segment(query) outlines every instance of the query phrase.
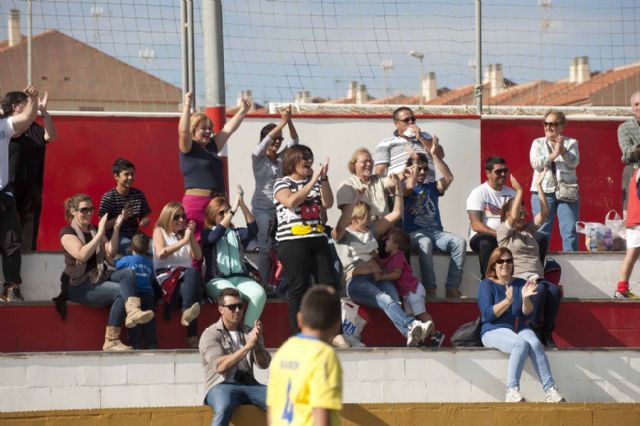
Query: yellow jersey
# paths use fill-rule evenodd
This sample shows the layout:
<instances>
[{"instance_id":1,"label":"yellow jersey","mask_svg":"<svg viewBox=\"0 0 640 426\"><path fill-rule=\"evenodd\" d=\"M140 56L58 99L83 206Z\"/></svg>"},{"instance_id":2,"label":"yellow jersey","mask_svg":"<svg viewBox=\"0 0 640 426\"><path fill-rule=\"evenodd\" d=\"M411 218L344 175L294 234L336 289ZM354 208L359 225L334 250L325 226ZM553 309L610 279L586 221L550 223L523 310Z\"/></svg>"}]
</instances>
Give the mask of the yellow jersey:
<instances>
[{"instance_id":1,"label":"yellow jersey","mask_svg":"<svg viewBox=\"0 0 640 426\"><path fill-rule=\"evenodd\" d=\"M267 393L267 404L269 408L271 425L313 425L313 408L323 408L331 410L331 425L341 425L340 411L342 407L342 370L338 357L331 346L317 338L299 334L288 339L276 353L270 365Z\"/></svg>"}]
</instances>

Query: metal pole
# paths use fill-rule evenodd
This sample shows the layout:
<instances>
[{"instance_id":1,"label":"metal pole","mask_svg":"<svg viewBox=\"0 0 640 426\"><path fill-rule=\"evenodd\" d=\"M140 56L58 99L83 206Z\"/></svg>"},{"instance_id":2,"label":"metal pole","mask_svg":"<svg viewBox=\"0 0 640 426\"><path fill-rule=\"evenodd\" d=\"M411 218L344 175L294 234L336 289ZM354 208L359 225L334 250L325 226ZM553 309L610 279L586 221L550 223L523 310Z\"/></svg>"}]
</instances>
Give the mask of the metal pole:
<instances>
[{"instance_id":1,"label":"metal pole","mask_svg":"<svg viewBox=\"0 0 640 426\"><path fill-rule=\"evenodd\" d=\"M192 104L195 109L196 103L196 96L195 73L195 61L194 38L194 33L193 4L193 0L187 0L187 25L188 31L187 35L188 53L188 78L189 82L188 87L193 96Z\"/></svg>"},{"instance_id":2,"label":"metal pole","mask_svg":"<svg viewBox=\"0 0 640 426\"><path fill-rule=\"evenodd\" d=\"M419 90L419 95L420 103L421 107L424 103L423 82L424 77L423 66L423 61L424 57L423 56L420 60L420 69Z\"/></svg>"},{"instance_id":3,"label":"metal pole","mask_svg":"<svg viewBox=\"0 0 640 426\"><path fill-rule=\"evenodd\" d=\"M225 101L224 51L223 42L223 17L221 0L202 0L202 24L203 32L205 83L205 102L207 107L225 107Z\"/></svg>"},{"instance_id":4,"label":"metal pole","mask_svg":"<svg viewBox=\"0 0 640 426\"><path fill-rule=\"evenodd\" d=\"M182 0L180 3L181 9L181 19L180 23L181 33L181 53L182 65L181 69L182 73L182 91L183 99L185 94L189 91L189 75L188 71L189 67L187 41L188 37L187 18L186 4L186 0Z\"/></svg>"},{"instance_id":5,"label":"metal pole","mask_svg":"<svg viewBox=\"0 0 640 426\"><path fill-rule=\"evenodd\" d=\"M32 28L32 0L27 0L27 25L28 29L27 44L27 85L32 85L32 35L33 37Z\"/></svg>"},{"instance_id":6,"label":"metal pole","mask_svg":"<svg viewBox=\"0 0 640 426\"><path fill-rule=\"evenodd\" d=\"M476 37L476 47L475 51L476 61L476 84L474 88L474 94L476 101L476 107L478 116L482 114L482 90L483 92L482 83L482 44L481 33L482 35L481 26L481 0L476 0L475 5Z\"/></svg>"}]
</instances>

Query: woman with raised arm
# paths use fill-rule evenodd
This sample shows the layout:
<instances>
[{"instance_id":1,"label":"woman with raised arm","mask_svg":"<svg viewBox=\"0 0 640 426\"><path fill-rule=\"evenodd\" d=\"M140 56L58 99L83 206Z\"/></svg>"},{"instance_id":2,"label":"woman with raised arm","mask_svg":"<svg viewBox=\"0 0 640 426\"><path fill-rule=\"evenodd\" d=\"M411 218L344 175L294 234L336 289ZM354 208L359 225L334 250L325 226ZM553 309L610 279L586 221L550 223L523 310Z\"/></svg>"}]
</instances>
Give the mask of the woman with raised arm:
<instances>
[{"instance_id":1,"label":"woman with raised arm","mask_svg":"<svg viewBox=\"0 0 640 426\"><path fill-rule=\"evenodd\" d=\"M206 227L202 232L201 244L203 248L206 267L205 280L205 289L208 296L216 302L222 290L229 287L237 288L241 295L244 302L248 302L244 316L244 324L252 328L260 317L266 301L266 293L261 285L251 278L244 262L244 250L246 246L256 235L258 231L255 218L243 200L244 193L242 187L238 186L236 203L231 208L226 198L220 197L214 198L209 204L205 212L206 220ZM238 209L241 209L247 226L246 228L238 228L233 225L232 220Z\"/></svg>"},{"instance_id":2,"label":"woman with raised arm","mask_svg":"<svg viewBox=\"0 0 640 426\"><path fill-rule=\"evenodd\" d=\"M527 326L527 321L534 309L531 298L536 295L538 286L535 282L513 277L514 259L510 250L504 247L498 247L492 253L489 260L485 279L480 282L477 299L481 314L481 339L484 347L493 348L510 355L507 376L507 385L506 402L521 402L525 400L519 390L520 380L527 357L531 358L535 370L543 386L546 402L565 402L564 398L556 388L544 349L534 332Z\"/></svg>"},{"instance_id":3,"label":"woman with raised arm","mask_svg":"<svg viewBox=\"0 0 640 426\"><path fill-rule=\"evenodd\" d=\"M354 202L344 207L340 218L332 235L336 243L336 249L343 265L346 278L346 285L347 295L356 303L371 307L382 309L396 327L407 339L407 346L416 346L432 333L434 327L432 322L422 322L406 314L400 303L400 296L394 283L390 281L376 281L375 276L384 272L378 254L378 244L377 239L386 234L389 230L402 216L403 200L400 180L394 175L390 175L395 189L394 210L372 223L369 204L361 200L366 192L364 188L357 190L355 195Z\"/></svg>"},{"instance_id":4,"label":"woman with raised arm","mask_svg":"<svg viewBox=\"0 0 640 426\"><path fill-rule=\"evenodd\" d=\"M311 284L312 274L316 284L325 284L337 287L332 270L330 250L321 215L323 209L328 210L333 204L333 196L328 177L329 158L314 171L312 168L314 159L312 149L303 145L295 145L286 151L283 163L283 178L277 179L273 188L278 225L275 239L279 242L278 253L286 272L286 284L288 291L288 305L289 323L292 334L298 331L296 316L303 296Z\"/></svg>"},{"instance_id":5,"label":"woman with raised arm","mask_svg":"<svg viewBox=\"0 0 640 426\"><path fill-rule=\"evenodd\" d=\"M260 141L252 153L252 165L255 182L255 189L251 203L252 209L258 228L257 238L259 246L258 267L263 283L267 282L272 267L270 253L274 244L273 240L270 235L270 231L276 219L276 214L273 199L273 187L276 180L282 177L282 166L285 153L291 147L299 143L298 135L291 118L292 110L290 105L285 109L281 110L281 120L278 124L270 123L263 127L260 134ZM284 140L282 132L285 126L288 126L291 140L280 150L281 145Z\"/></svg>"},{"instance_id":6,"label":"woman with raised arm","mask_svg":"<svg viewBox=\"0 0 640 426\"><path fill-rule=\"evenodd\" d=\"M541 191L533 183L531 189L531 203L534 214L540 212L543 197L548 205L548 212L544 220L537 231L548 239L546 243L550 243L553 226L557 215L561 234L563 251L578 251L578 236L575 225L579 215L579 199L576 169L579 163L578 140L561 135L566 123L566 116L560 111L551 109L545 113L543 123L545 136L534 140L530 150L530 162L534 172L532 182L536 182L539 174L543 175Z\"/></svg>"},{"instance_id":7,"label":"woman with raised arm","mask_svg":"<svg viewBox=\"0 0 640 426\"><path fill-rule=\"evenodd\" d=\"M153 260L156 279L163 290L165 302L179 301L182 310L181 324L187 328L187 342L188 348L198 348L197 319L200 313L200 303L202 295L201 276L199 270L193 267L193 261L200 261L202 257L201 248L195 237L195 230L196 226L194 220L188 221L184 210L181 204L175 201L171 201L162 208L153 232Z\"/></svg>"},{"instance_id":8,"label":"woman with raised arm","mask_svg":"<svg viewBox=\"0 0 640 426\"><path fill-rule=\"evenodd\" d=\"M187 220L196 222L194 234L198 241L204 224L204 211L210 200L218 196L225 196L225 180L222 161L219 154L225 146L229 138L239 127L250 108L252 103L247 99L243 97L240 109L224 126L218 134L213 134L213 124L207 115L203 113L191 114L191 109L193 94L189 91L184 98L182 113L180 117L178 133L179 133L180 166L184 181L185 191L182 202L187 216Z\"/></svg>"},{"instance_id":9,"label":"woman with raised arm","mask_svg":"<svg viewBox=\"0 0 640 426\"><path fill-rule=\"evenodd\" d=\"M511 177L511 185L516 192L516 196L508 200L501 209L501 222L497 230L497 239L499 247L507 247L513 254L514 261L513 276L533 281L538 283L537 295L532 298L534 309L532 316L532 326L545 346L555 348L556 344L553 340L552 334L555 327L556 319L562 298L562 291L560 286L544 280L544 270L542 262L543 255L539 243L536 239L538 230L546 218L547 212L547 206L545 197L540 199L540 210L532 220L523 203L523 188L513 174ZM541 190L544 173L540 173L533 185Z\"/></svg>"},{"instance_id":10,"label":"woman with raised arm","mask_svg":"<svg viewBox=\"0 0 640 426\"><path fill-rule=\"evenodd\" d=\"M60 234L61 242L64 252L65 267L62 277L63 295L66 287L67 300L94 307L111 307L103 347L103 351L117 351L132 350L130 346L124 345L120 340L122 322L129 328L149 322L155 316L152 310L140 311L140 298L136 297L135 272L131 269L113 271L110 264L118 249L119 233L123 220L122 214L117 217L110 241L105 238L107 215L101 217L97 229L91 223L95 209L90 197L85 194L77 194L65 200L65 216L69 224L61 229Z\"/></svg>"}]
</instances>

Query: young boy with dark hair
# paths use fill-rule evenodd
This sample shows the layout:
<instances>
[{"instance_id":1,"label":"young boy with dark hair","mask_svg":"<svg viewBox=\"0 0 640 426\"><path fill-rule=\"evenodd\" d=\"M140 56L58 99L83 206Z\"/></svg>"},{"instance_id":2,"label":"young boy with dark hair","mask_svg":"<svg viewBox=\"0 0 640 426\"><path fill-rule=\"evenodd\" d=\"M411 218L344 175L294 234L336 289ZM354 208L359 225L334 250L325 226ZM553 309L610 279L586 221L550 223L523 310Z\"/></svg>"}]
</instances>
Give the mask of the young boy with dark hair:
<instances>
[{"instance_id":1,"label":"young boy with dark hair","mask_svg":"<svg viewBox=\"0 0 640 426\"><path fill-rule=\"evenodd\" d=\"M410 248L410 238L405 232L397 228L393 228L389 233L385 243L385 250L388 255L382 262L387 273L374 273L374 279L377 281L393 281L397 289L399 294L402 298L405 311L408 315L412 315L421 321L427 324L428 334L424 336L431 345L437 347L441 346L445 337L443 333L436 330L431 316L426 310L425 300L426 296L425 288L414 275L412 268L404 253Z\"/></svg>"},{"instance_id":2,"label":"young boy with dark hair","mask_svg":"<svg viewBox=\"0 0 640 426\"><path fill-rule=\"evenodd\" d=\"M268 425L310 424L321 425L340 425L340 412L342 408L342 369L338 358L334 350L328 342L341 330L341 309L340 298L333 288L323 285L316 285L307 291L302 300L300 310L297 314L297 320L300 333L289 338L277 352L271 364L269 381L267 389Z\"/></svg>"},{"instance_id":3,"label":"young boy with dark hair","mask_svg":"<svg viewBox=\"0 0 640 426\"><path fill-rule=\"evenodd\" d=\"M113 175L116 182L116 187L105 193L102 197L97 215L101 217L107 213L108 217L106 226L108 239L110 236L110 231L113 227L115 220L120 213L124 213L124 220L120 232L120 241L118 253L122 255L126 254L131 243L131 239L138 230L139 227L144 227L148 225L150 221L148 216L151 211L145 196L143 192L136 188L132 187L135 177L135 167L133 163L123 158L117 158L112 166Z\"/></svg>"},{"instance_id":4,"label":"young boy with dark hair","mask_svg":"<svg viewBox=\"0 0 640 426\"><path fill-rule=\"evenodd\" d=\"M150 239L147 235L141 232L137 232L132 236L130 247L132 254L128 255L116 260L115 265L117 270L128 268L133 269L136 275L136 294L140 301L140 305L143 310L151 310L155 311L155 293L152 285L153 273L153 265L150 259L146 255L149 249ZM156 321L154 317L149 323L139 325L129 329L128 333L129 343L134 349L157 349L158 347L156 332Z\"/></svg>"}]
</instances>

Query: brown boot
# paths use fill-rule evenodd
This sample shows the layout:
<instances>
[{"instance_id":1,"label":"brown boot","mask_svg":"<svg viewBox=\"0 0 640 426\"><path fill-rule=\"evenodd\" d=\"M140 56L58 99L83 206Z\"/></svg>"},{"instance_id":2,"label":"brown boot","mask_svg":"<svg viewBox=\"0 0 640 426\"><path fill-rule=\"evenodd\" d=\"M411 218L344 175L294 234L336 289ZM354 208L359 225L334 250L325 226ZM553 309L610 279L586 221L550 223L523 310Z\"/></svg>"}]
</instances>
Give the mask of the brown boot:
<instances>
[{"instance_id":1,"label":"brown boot","mask_svg":"<svg viewBox=\"0 0 640 426\"><path fill-rule=\"evenodd\" d=\"M121 327L113 326L106 326L105 341L103 345L103 351L115 351L113 352L122 351L128 351L132 350L132 347L126 345L121 342L120 337Z\"/></svg>"},{"instance_id":2,"label":"brown boot","mask_svg":"<svg viewBox=\"0 0 640 426\"><path fill-rule=\"evenodd\" d=\"M199 347L199 338L196 336L191 336L187 337L187 347L190 349L198 349Z\"/></svg>"},{"instance_id":3,"label":"brown boot","mask_svg":"<svg viewBox=\"0 0 640 426\"><path fill-rule=\"evenodd\" d=\"M461 298L465 298L460 291L456 288L452 288L450 289L446 289L446 298L452 298L456 299Z\"/></svg>"},{"instance_id":4,"label":"brown boot","mask_svg":"<svg viewBox=\"0 0 640 426\"><path fill-rule=\"evenodd\" d=\"M129 297L125 303L125 307L127 315L126 317L125 324L127 328L131 328L137 325L142 324L146 324L154 318L154 313L152 310L142 311L140 308L140 297Z\"/></svg>"},{"instance_id":5,"label":"brown boot","mask_svg":"<svg viewBox=\"0 0 640 426\"><path fill-rule=\"evenodd\" d=\"M196 301L191 307L186 309L182 314L181 320L181 324L186 327L187 326L195 319L199 316L200 312L200 304Z\"/></svg>"}]
</instances>

